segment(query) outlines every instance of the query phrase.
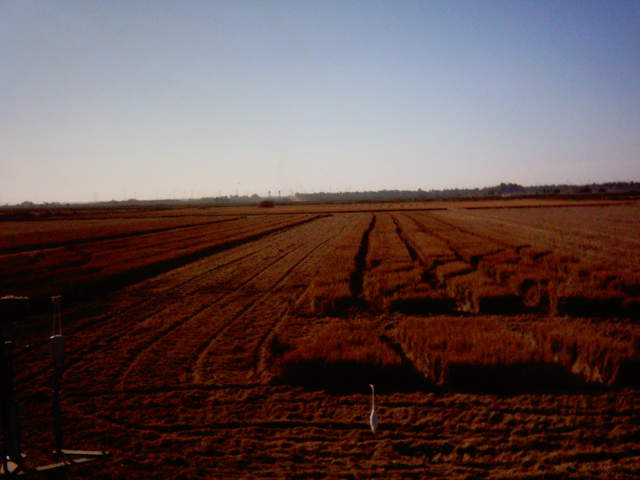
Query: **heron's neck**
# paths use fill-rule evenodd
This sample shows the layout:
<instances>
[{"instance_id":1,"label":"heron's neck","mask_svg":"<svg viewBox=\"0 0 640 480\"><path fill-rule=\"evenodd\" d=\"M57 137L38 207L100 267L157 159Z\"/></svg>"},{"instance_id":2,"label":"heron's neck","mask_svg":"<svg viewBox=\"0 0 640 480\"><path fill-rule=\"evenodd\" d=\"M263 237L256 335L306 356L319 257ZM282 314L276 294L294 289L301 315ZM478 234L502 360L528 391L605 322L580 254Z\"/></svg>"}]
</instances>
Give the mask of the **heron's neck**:
<instances>
[{"instance_id":1,"label":"heron's neck","mask_svg":"<svg viewBox=\"0 0 640 480\"><path fill-rule=\"evenodd\" d=\"M372 410L375 410L375 397L374 390L372 387Z\"/></svg>"}]
</instances>

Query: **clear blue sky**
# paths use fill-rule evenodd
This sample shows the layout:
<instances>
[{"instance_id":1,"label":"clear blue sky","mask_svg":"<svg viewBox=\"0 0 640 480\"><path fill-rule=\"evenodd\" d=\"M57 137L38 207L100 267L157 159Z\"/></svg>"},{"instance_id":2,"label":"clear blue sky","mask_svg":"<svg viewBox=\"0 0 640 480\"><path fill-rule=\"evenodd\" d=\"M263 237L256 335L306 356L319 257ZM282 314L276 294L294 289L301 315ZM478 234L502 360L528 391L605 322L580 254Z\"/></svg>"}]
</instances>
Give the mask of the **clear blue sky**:
<instances>
[{"instance_id":1,"label":"clear blue sky","mask_svg":"<svg viewBox=\"0 0 640 480\"><path fill-rule=\"evenodd\" d=\"M640 1L539 0L403 1L88 1L1 0L0 11L0 204L24 201L79 201L256 193L469 187L488 186L504 181L525 184L640 180Z\"/></svg>"}]
</instances>

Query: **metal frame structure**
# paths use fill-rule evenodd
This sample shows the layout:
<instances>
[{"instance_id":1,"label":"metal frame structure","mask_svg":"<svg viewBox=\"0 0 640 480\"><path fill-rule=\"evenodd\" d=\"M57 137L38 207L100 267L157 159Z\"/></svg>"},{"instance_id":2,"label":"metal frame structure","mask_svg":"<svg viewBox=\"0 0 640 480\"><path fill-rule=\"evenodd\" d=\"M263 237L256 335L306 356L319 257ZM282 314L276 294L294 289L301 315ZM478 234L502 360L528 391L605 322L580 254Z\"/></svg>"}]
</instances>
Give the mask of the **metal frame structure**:
<instances>
[{"instance_id":1,"label":"metal frame structure","mask_svg":"<svg viewBox=\"0 0 640 480\"><path fill-rule=\"evenodd\" d=\"M12 328L15 322L23 319L27 315L29 298L25 297L6 296L0 298L0 456L0 477L10 477L30 473L44 473L68 468L73 465L91 462L109 455L106 451L69 450L64 448L63 437L63 419L60 400L61 385L65 359L64 348L64 339L62 332L61 296L51 297L53 308L52 334L49 338L51 343L53 362L53 388L52 411L55 446L54 451L56 462L51 464L29 468L25 466L25 455L22 453L18 404L15 397L14 378L14 344Z\"/></svg>"},{"instance_id":2,"label":"metal frame structure","mask_svg":"<svg viewBox=\"0 0 640 480\"><path fill-rule=\"evenodd\" d=\"M14 379L14 344L12 328L14 319L25 317L28 309L28 297L5 296L0 299L0 427L1 435L0 450L0 476L12 475L24 472L24 456L21 450L21 439L18 407L15 396Z\"/></svg>"}]
</instances>

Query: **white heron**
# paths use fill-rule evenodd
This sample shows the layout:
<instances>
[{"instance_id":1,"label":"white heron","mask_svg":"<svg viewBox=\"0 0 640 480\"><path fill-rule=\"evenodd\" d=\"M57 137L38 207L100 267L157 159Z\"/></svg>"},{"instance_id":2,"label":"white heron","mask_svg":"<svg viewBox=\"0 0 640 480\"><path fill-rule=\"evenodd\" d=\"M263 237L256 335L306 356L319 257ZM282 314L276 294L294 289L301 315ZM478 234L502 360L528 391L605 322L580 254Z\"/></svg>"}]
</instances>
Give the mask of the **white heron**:
<instances>
[{"instance_id":1,"label":"white heron","mask_svg":"<svg viewBox=\"0 0 640 480\"><path fill-rule=\"evenodd\" d=\"M370 384L371 389L372 393L372 407L370 417L370 423L371 429L373 433L376 433L377 428L378 424L378 415L375 408L375 392L374 385Z\"/></svg>"}]
</instances>

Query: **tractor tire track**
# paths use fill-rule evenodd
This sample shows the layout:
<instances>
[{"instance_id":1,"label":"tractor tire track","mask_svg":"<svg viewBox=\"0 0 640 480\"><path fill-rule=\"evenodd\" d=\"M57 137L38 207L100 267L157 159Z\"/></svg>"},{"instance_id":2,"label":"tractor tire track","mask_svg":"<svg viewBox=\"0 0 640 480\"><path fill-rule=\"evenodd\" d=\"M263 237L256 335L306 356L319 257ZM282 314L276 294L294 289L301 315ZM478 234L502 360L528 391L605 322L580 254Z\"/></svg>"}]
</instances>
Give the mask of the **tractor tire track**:
<instances>
[{"instance_id":1,"label":"tractor tire track","mask_svg":"<svg viewBox=\"0 0 640 480\"><path fill-rule=\"evenodd\" d=\"M79 344L71 343L67 349L68 361L66 365L66 374L72 370L92 361L92 355L101 354L138 325L142 324L167 309L166 303L159 302L157 297L151 296L146 297L133 303L127 303L119 309L108 315L92 318L65 335L71 337L80 335L87 337L95 327L100 326L97 338ZM193 284L216 271L236 265L253 257L260 252L259 248L231 260L212 267L171 287L164 295L170 297L176 297L183 288ZM135 325L129 323L117 320L124 315L135 318ZM113 327L109 333L105 335L104 330L106 330L105 323L110 322ZM49 369L48 362L42 369ZM187 296L188 291L181 293Z\"/></svg>"},{"instance_id":2,"label":"tractor tire track","mask_svg":"<svg viewBox=\"0 0 640 480\"><path fill-rule=\"evenodd\" d=\"M265 303L265 300L276 295L276 291L291 275L301 265L309 260L312 255L319 249L335 238L335 235L312 246L311 250L305 249L303 255L280 275L264 293L257 298L243 306L230 320L211 336L208 343L203 350L199 352L194 363L194 367L192 377L194 383L202 383L203 372L205 363L215 345L216 340L221 336L230 328L234 326L234 323L244 315L249 313L255 308ZM254 324L261 327L258 330L267 330L262 334L256 346L251 353L251 372L255 371L260 346L264 340L269 334L274 327L274 323L265 329L259 319ZM287 298L283 299L276 299L277 308L273 308L274 305L269 305L268 310L272 312L284 309L284 311L278 315L275 321L276 324L284 318L293 302L292 298ZM270 312L266 312L261 318L268 318ZM292 297L297 299L300 295Z\"/></svg>"},{"instance_id":3,"label":"tractor tire track","mask_svg":"<svg viewBox=\"0 0 640 480\"><path fill-rule=\"evenodd\" d=\"M217 327L237 305L249 301L236 315L242 315L256 300L252 292L261 292L260 285L278 265L289 263L288 259L303 252L307 253L308 245L306 238L308 232L315 232L337 222L335 218L328 218L317 224L310 224L293 233L286 233L265 242L262 249L250 259L235 264L232 271L225 275L221 272L216 274L224 284L203 288L192 296L177 297L172 299L176 304L175 308L167 307L170 314L172 310L178 311L184 306L204 302L206 306L181 315L179 321L171 321L170 326L162 326L162 318L156 321L163 330L159 332L155 331L152 338L136 348L135 356L115 377L115 384L122 386L131 384L135 385L137 380L146 383L186 380L192 376L184 372L184 365L191 364L187 355L199 346L209 336L209 332L213 327L217 331L225 326ZM176 362L168 363L162 378L158 378L156 360L166 364L168 357L174 358ZM134 343L137 335L129 335ZM124 345L125 351L131 352L131 348ZM237 281L229 280L234 276L238 277ZM189 299L187 304L182 298ZM159 314L166 316L166 312ZM148 337L150 333L143 333Z\"/></svg>"},{"instance_id":4,"label":"tractor tire track","mask_svg":"<svg viewBox=\"0 0 640 480\"><path fill-rule=\"evenodd\" d=\"M508 248L516 249L519 246L506 246L503 242L487 237L482 236L453 225L430 216L429 219L433 219L450 229L468 235L478 238L482 238L500 246L496 248L482 253L473 254L468 258L455 243L449 237L438 232L431 228L423 221L411 215L407 216L423 231L445 242L448 247L454 254L457 260L470 264L475 269L479 260L485 256L495 254L504 251Z\"/></svg>"},{"instance_id":5,"label":"tractor tire track","mask_svg":"<svg viewBox=\"0 0 640 480\"><path fill-rule=\"evenodd\" d=\"M131 311L135 309L141 309L145 314L140 320L142 321L158 312L163 308L162 306L149 312L147 307L158 303L158 299L153 297L149 298L150 283L156 282L159 277L156 277L129 287L128 292L132 297L139 295L146 297L141 300L135 300L131 303L125 302L120 309L107 315L95 316L90 316L88 320L80 320L77 322L73 322L70 330L71 334L85 333L88 330L92 330L98 325L104 330L104 322L125 312L132 313ZM167 295L167 291L171 292L175 292L192 283L200 280L215 271L240 262L266 248L268 246L259 246L253 250L234 259L206 269L202 272L192 276L176 284L171 285L162 293ZM120 328L111 334L111 338L116 338L131 328L125 325ZM85 318L85 311L78 311L74 317ZM103 334L100 340L101 343L108 342L109 338L105 339ZM250 244L255 244L254 240L248 242L235 248ZM178 271L178 268L166 274L170 276ZM119 300L120 295L112 294ZM273 235L278 235L283 232L277 232ZM189 264L187 271L192 267ZM99 301L104 302L104 298ZM198 260L199 263L204 260ZM136 293L139 289L140 293Z\"/></svg>"},{"instance_id":6,"label":"tractor tire track","mask_svg":"<svg viewBox=\"0 0 640 480\"><path fill-rule=\"evenodd\" d=\"M246 218L246 216L238 216L236 217L226 218L188 224L154 228L146 230L98 236L90 238L61 241L55 241L47 242L31 245L24 247L10 247L0 248L0 255L40 251L88 244L110 240L116 240L146 235L173 231L214 224L225 223Z\"/></svg>"},{"instance_id":7,"label":"tractor tire track","mask_svg":"<svg viewBox=\"0 0 640 480\"><path fill-rule=\"evenodd\" d=\"M142 357L149 351L159 342L160 342L177 329L192 321L197 321L199 316L207 311L216 307L224 301L236 295L236 291L230 291L216 298L209 304L205 304L194 312L174 323L169 327L151 338L136 352L134 357L125 371L119 375L118 388L123 388L127 383L128 377L146 360ZM264 266L260 268L259 272L253 274L248 278L240 283L236 288L238 290L245 288L258 276L272 268L276 264L294 252L286 252Z\"/></svg>"},{"instance_id":8,"label":"tractor tire track","mask_svg":"<svg viewBox=\"0 0 640 480\"><path fill-rule=\"evenodd\" d=\"M140 341L134 333L138 332L142 336L152 334L155 341L159 341L187 320L180 313L180 307L175 308L176 300L179 304L183 298L191 298L195 295L203 297L202 289L206 287L206 279L213 274L226 286L234 276L249 277L242 280L237 289L244 290L256 273L251 271L258 265L265 265L264 270L269 269L279 259L273 260L270 250L273 244L286 246L287 242L291 243L297 234L288 229L258 243L252 242L232 250L233 257L229 262L224 260L229 258L227 252L221 257L215 256L200 261L197 265L205 266L211 261L223 261L210 268L206 268L196 275L191 275L180 283L171 285L171 279L191 271L191 266L177 270L135 286L125 291L134 302L132 306L127 300L116 313L95 318L90 322L84 322L83 340L79 348L71 349L70 361L68 370L73 370L71 377L85 377L92 372L81 371L94 363L96 358L112 355L115 359L120 359L122 354L118 350L129 350L130 346L122 346L123 339L129 339L135 349ZM157 334L148 328L155 323L160 325L163 333ZM173 313L178 319L176 324L171 318L153 320L154 317L168 317ZM138 292L151 295L142 300L135 298ZM224 298L217 299L215 303L228 299L232 293L226 292ZM204 309L189 313L192 316L201 314ZM115 371L113 365L105 366L108 372ZM105 336L106 324L110 326L109 333ZM87 339L93 332L97 332L91 338ZM213 307L210 303L205 303L208 307ZM117 369L119 375L122 370ZM86 380L79 383L86 384Z\"/></svg>"},{"instance_id":9,"label":"tractor tire track","mask_svg":"<svg viewBox=\"0 0 640 480\"><path fill-rule=\"evenodd\" d=\"M259 376L261 372L266 369L266 358L265 345L268 339L272 338L280 325L282 325L289 314L292 306L296 304L299 299L304 296L310 287L311 283L311 279L309 279L306 286L297 295L290 299L285 309L278 317L262 334L253 352L253 356L251 377ZM308 256L302 259L298 264L298 266L308 261L321 249L328 246L331 241L335 241L343 232L346 228L346 224L342 226L339 232L323 241L311 250Z\"/></svg>"}]
</instances>

